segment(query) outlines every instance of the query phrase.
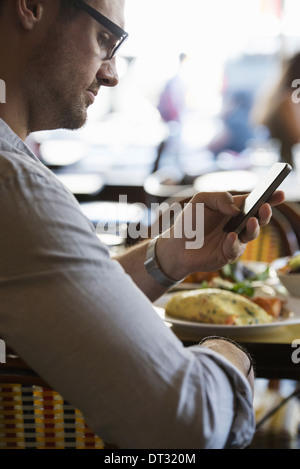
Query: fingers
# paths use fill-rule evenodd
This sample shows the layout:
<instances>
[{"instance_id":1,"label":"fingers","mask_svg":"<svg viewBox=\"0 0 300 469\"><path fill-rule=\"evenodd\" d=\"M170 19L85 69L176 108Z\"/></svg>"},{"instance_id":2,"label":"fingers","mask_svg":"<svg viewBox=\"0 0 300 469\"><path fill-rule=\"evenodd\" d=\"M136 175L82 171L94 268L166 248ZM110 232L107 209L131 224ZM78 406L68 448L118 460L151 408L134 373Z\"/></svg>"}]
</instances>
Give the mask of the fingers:
<instances>
[{"instance_id":1,"label":"fingers","mask_svg":"<svg viewBox=\"0 0 300 469\"><path fill-rule=\"evenodd\" d=\"M285 198L285 194L281 191L277 191L277 192L273 194L273 195L266 204L262 205L259 210L259 222L260 226L264 226L268 224L270 222L272 215L272 207L279 205L284 202Z\"/></svg>"},{"instance_id":2,"label":"fingers","mask_svg":"<svg viewBox=\"0 0 300 469\"><path fill-rule=\"evenodd\" d=\"M246 244L242 243L237 234L232 232L227 235L223 247L223 253L225 258L225 262L228 263L232 262L239 258L243 253L245 249L246 245Z\"/></svg>"},{"instance_id":3,"label":"fingers","mask_svg":"<svg viewBox=\"0 0 300 469\"><path fill-rule=\"evenodd\" d=\"M285 193L282 191L276 191L271 197L268 201L268 204L272 206L276 206L279 205L285 201Z\"/></svg>"},{"instance_id":4,"label":"fingers","mask_svg":"<svg viewBox=\"0 0 300 469\"><path fill-rule=\"evenodd\" d=\"M240 236L233 232L228 234L224 244L224 254L228 262L234 261L238 258L244 253L247 243L248 243L254 240L259 236L260 230L260 225L257 218L253 217L248 220L246 227L240 235Z\"/></svg>"},{"instance_id":5,"label":"fingers","mask_svg":"<svg viewBox=\"0 0 300 469\"><path fill-rule=\"evenodd\" d=\"M285 199L285 195L283 191L276 191L270 198L267 203L263 204L260 208L258 214L259 226L266 226L270 221L272 217L272 208L283 203ZM249 220L250 224L247 224L250 235L252 236L251 232L253 231L256 238L259 233L259 228L257 225L257 221L255 218ZM236 205L241 206L243 202L247 196L235 196L234 199ZM246 240L249 238L246 238L245 242L249 242Z\"/></svg>"},{"instance_id":6,"label":"fingers","mask_svg":"<svg viewBox=\"0 0 300 469\"><path fill-rule=\"evenodd\" d=\"M203 203L212 210L221 212L225 215L229 215L233 216L241 211L239 209L243 204L248 195L248 194L232 196L229 192L203 192L195 195L192 200L195 203ZM270 198L268 201L268 205L272 207L283 203L285 199L285 195L283 191L276 191ZM266 218L264 211L262 219Z\"/></svg>"},{"instance_id":7,"label":"fingers","mask_svg":"<svg viewBox=\"0 0 300 469\"><path fill-rule=\"evenodd\" d=\"M276 191L265 204L260 207L258 215L258 219L254 217L249 219L245 228L239 238L229 237L228 236L226 248L227 250L226 257L234 258L238 252L243 252L245 248L244 244L251 242L259 236L261 226L266 226L270 222L272 215L272 208L284 202L285 198L284 192L280 191ZM249 194L233 196L227 192L215 192L213 193L199 193L194 196L193 203L204 203L206 207L212 210L228 216L235 216L240 213L240 208Z\"/></svg>"},{"instance_id":8,"label":"fingers","mask_svg":"<svg viewBox=\"0 0 300 469\"><path fill-rule=\"evenodd\" d=\"M265 204L260 207L258 217L260 226L264 226L268 224L270 222L272 215L272 210L270 205L269 204Z\"/></svg>"},{"instance_id":9,"label":"fingers","mask_svg":"<svg viewBox=\"0 0 300 469\"><path fill-rule=\"evenodd\" d=\"M249 219L246 225L246 229L244 232L242 240L243 242L247 243L252 241L258 237L260 233L260 228L261 224L259 222L257 218L254 217Z\"/></svg>"},{"instance_id":10,"label":"fingers","mask_svg":"<svg viewBox=\"0 0 300 469\"><path fill-rule=\"evenodd\" d=\"M270 221L272 216L272 207L279 205L284 202L285 198L285 193L281 191L277 191L279 192L274 193L272 197L268 200L268 203L262 205L259 210L259 222L260 226L264 226L268 224L269 224Z\"/></svg>"}]
</instances>

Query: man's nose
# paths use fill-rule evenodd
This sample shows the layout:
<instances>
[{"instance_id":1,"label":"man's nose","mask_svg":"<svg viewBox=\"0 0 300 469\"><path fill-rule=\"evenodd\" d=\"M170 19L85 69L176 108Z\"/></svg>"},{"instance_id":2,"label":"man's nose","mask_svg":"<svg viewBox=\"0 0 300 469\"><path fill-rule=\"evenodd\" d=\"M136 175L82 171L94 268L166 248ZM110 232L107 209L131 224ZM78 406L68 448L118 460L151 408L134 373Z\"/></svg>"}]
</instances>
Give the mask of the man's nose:
<instances>
[{"instance_id":1,"label":"man's nose","mask_svg":"<svg viewBox=\"0 0 300 469\"><path fill-rule=\"evenodd\" d=\"M112 60L103 62L102 63L98 71L97 76L98 81L102 86L113 87L117 85L119 81L119 78L116 65L116 60L114 57Z\"/></svg>"}]
</instances>

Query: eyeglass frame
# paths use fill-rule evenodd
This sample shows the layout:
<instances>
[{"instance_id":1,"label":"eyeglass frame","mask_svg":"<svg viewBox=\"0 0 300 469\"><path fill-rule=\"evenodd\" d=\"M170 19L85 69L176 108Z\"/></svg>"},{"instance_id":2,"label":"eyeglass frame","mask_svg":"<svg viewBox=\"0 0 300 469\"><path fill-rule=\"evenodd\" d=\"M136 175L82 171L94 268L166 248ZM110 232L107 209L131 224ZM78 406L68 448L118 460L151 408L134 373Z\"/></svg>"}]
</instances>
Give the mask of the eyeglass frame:
<instances>
[{"instance_id":1,"label":"eyeglass frame","mask_svg":"<svg viewBox=\"0 0 300 469\"><path fill-rule=\"evenodd\" d=\"M129 34L124 30L105 16L82 0L76 0L76 4L78 8L82 10L88 14L102 26L104 27L111 33L118 38L119 42L109 51L107 57L103 60L112 60L118 50L127 38Z\"/></svg>"}]
</instances>

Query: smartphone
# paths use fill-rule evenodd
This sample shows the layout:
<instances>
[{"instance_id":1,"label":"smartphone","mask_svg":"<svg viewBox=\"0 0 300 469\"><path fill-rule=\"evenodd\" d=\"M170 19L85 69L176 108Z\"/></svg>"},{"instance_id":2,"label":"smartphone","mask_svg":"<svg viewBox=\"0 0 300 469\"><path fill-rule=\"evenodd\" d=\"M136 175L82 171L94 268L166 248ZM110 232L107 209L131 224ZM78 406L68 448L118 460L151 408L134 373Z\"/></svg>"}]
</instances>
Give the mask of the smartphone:
<instances>
[{"instance_id":1,"label":"smartphone","mask_svg":"<svg viewBox=\"0 0 300 469\"><path fill-rule=\"evenodd\" d=\"M235 232L239 234L243 231L249 218L256 216L261 205L267 202L270 197L289 174L292 168L288 163L275 163L264 177L247 197L239 215L232 217L224 227L224 231L228 233L231 232Z\"/></svg>"}]
</instances>

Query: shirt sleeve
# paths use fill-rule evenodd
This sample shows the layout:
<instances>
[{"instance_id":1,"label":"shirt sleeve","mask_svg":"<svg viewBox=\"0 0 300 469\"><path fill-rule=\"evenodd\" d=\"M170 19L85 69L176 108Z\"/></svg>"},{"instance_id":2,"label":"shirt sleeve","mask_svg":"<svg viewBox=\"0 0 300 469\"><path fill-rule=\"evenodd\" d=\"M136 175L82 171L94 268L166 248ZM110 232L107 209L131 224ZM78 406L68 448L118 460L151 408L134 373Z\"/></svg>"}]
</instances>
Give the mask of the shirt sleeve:
<instances>
[{"instance_id":1,"label":"shirt sleeve","mask_svg":"<svg viewBox=\"0 0 300 469\"><path fill-rule=\"evenodd\" d=\"M82 214L77 203L55 178L32 173L23 173L0 184L1 229L0 234L0 334L9 345L56 390L83 413L92 430L107 442L115 444L120 448L210 448L243 447L250 443L254 430L251 389L246 380L236 368L218 354L203 347L185 348L160 318L151 304L117 262L111 260L107 248L100 243L91 224Z\"/></svg>"}]
</instances>

